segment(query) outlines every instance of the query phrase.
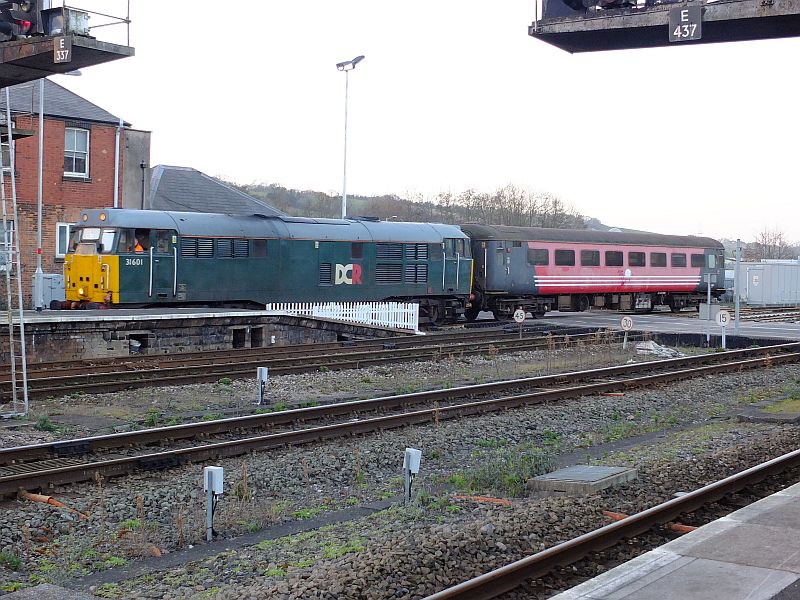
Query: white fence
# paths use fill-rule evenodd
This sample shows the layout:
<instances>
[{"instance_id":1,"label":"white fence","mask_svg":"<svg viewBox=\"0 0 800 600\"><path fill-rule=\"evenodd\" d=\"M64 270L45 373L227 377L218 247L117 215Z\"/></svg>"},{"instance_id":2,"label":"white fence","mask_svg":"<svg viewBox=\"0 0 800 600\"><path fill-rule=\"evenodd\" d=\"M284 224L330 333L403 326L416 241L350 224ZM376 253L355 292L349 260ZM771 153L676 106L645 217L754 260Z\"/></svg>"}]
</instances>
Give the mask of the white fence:
<instances>
[{"instance_id":1,"label":"white fence","mask_svg":"<svg viewBox=\"0 0 800 600\"><path fill-rule=\"evenodd\" d=\"M274 303L266 305L265 310L283 312L293 315L314 317L379 326L396 329L409 330L419 334L419 304L388 302L378 303L373 303Z\"/></svg>"}]
</instances>

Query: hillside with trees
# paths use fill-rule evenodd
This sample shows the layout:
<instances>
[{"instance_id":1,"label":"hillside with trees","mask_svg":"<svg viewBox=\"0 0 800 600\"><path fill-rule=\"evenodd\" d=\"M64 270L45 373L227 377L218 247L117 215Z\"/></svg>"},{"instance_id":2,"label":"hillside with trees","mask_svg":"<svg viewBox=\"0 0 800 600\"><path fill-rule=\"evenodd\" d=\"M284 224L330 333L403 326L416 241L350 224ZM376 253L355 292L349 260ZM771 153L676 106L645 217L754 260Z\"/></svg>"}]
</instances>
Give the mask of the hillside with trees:
<instances>
[{"instance_id":1,"label":"hillside with trees","mask_svg":"<svg viewBox=\"0 0 800 600\"><path fill-rule=\"evenodd\" d=\"M348 215L377 217L384 220L423 222L440 222L454 224L473 222L492 224L557 228L585 228L585 218L573 208L555 196L526 190L508 184L491 193L467 190L457 194L441 193L430 199L420 195L411 198L389 195L369 197L363 196L347 196ZM312 191L299 191L272 184L252 184L244 185L227 182L235 187L293 216L336 218L340 216L341 196Z\"/></svg>"}]
</instances>

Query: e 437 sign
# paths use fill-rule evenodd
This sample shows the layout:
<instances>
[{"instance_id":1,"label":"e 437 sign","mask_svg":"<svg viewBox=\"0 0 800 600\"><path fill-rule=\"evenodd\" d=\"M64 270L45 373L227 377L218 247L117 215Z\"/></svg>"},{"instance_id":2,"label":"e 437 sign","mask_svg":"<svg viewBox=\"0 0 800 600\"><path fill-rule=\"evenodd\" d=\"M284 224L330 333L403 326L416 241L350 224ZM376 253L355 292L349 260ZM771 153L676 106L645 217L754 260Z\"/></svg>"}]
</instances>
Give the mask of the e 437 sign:
<instances>
[{"instance_id":1,"label":"e 437 sign","mask_svg":"<svg viewBox=\"0 0 800 600\"><path fill-rule=\"evenodd\" d=\"M683 6L685 7L671 9L669 13L669 42L678 42L698 40L702 38L702 7L698 6Z\"/></svg>"}]
</instances>

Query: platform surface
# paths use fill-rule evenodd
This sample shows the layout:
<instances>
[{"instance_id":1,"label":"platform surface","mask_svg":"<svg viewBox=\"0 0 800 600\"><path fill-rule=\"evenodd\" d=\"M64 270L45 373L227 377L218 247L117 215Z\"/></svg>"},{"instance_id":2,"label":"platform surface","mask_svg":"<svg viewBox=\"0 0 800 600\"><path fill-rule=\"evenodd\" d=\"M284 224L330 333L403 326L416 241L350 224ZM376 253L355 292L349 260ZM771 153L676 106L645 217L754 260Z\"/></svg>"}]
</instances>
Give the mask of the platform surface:
<instances>
[{"instance_id":1,"label":"platform surface","mask_svg":"<svg viewBox=\"0 0 800 600\"><path fill-rule=\"evenodd\" d=\"M786 600L800 598L800 483L711 523L556 596L552 600Z\"/></svg>"}]
</instances>

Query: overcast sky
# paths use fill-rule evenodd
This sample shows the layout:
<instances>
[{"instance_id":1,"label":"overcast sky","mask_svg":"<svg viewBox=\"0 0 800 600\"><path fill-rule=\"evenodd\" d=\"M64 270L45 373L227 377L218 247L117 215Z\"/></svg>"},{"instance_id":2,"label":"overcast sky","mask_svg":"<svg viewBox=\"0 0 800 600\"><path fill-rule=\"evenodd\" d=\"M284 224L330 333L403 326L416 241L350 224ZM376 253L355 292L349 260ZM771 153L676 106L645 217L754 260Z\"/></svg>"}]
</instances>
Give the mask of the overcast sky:
<instances>
[{"instance_id":1,"label":"overcast sky","mask_svg":"<svg viewBox=\"0 0 800 600\"><path fill-rule=\"evenodd\" d=\"M183 165L239 182L270 182L294 188L341 194L345 77L334 64L361 54L367 56L350 75L348 141L348 194L421 194L431 197L441 191L492 191L507 184L555 194L582 212L612 225L669 233L752 239L760 230L779 228L792 241L800 241L800 149L799 39L664 48L571 55L526 35L534 10L531 0L405 0L401 2L366 0L315 0L222 2L207 0L132 0L131 41L137 56L85 69L81 77L54 76L55 81L152 134L152 164ZM71 4L124 14L125 0L75 0ZM124 42L124 27L97 29L100 39Z\"/></svg>"}]
</instances>

